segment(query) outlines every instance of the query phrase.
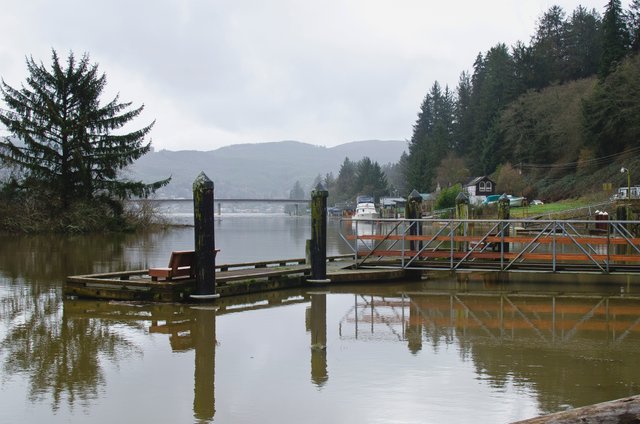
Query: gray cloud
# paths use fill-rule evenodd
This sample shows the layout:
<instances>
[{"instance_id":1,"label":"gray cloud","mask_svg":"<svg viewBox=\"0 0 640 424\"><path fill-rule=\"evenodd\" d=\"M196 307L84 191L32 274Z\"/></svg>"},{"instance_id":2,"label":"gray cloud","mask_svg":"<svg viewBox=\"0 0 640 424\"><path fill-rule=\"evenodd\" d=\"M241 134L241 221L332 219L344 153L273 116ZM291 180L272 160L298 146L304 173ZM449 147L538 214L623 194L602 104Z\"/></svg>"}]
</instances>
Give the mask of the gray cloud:
<instances>
[{"instance_id":1,"label":"gray cloud","mask_svg":"<svg viewBox=\"0 0 640 424\"><path fill-rule=\"evenodd\" d=\"M8 84L17 86L25 79L24 57L29 55L48 63L52 47L61 54L88 52L108 78L110 94L120 93L121 99L147 105L143 120L158 120L152 136L156 147L173 149L190 148L206 150L234 143L293 139L327 146L362 139L409 139L421 100L435 80L454 89L461 71L470 69L476 54L500 42L512 44L519 40L528 42L539 16L553 4L559 4L569 13L579 4L577 0L516 2L505 0L439 2L419 0L366 0L309 2L292 0L199 0L141 1L32 0L4 5L0 25L0 34L5 42L0 47L0 74ZM602 12L602 0L581 2Z\"/></svg>"}]
</instances>

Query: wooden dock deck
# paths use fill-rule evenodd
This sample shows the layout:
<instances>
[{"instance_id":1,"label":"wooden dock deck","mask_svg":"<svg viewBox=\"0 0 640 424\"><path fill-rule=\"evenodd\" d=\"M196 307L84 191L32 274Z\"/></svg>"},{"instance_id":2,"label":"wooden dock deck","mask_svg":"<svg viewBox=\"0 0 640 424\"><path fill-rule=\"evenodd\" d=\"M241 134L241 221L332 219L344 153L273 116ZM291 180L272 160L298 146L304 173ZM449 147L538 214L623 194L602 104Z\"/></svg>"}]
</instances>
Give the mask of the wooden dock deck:
<instances>
[{"instance_id":1,"label":"wooden dock deck","mask_svg":"<svg viewBox=\"0 0 640 424\"><path fill-rule=\"evenodd\" d=\"M71 276L67 278L64 288L65 295L82 298L168 302L189 301L196 288L195 278L176 278L169 281L153 281L148 269L131 271ZM311 268L304 258L216 265L216 293L222 297L313 285L308 281ZM353 269L354 262L351 255L327 257L327 276L331 283L385 281L402 279L406 277L406 271L399 269Z\"/></svg>"}]
</instances>

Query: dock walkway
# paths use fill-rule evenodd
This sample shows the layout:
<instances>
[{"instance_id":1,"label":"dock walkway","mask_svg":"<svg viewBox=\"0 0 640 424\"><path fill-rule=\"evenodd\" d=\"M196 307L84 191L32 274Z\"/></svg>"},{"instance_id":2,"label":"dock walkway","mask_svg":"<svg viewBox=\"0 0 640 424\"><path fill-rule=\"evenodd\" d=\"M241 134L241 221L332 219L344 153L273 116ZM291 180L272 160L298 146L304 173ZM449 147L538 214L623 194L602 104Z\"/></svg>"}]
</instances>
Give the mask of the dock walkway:
<instances>
[{"instance_id":1,"label":"dock walkway","mask_svg":"<svg viewBox=\"0 0 640 424\"><path fill-rule=\"evenodd\" d=\"M129 271L71 276L67 278L64 288L65 295L83 298L172 302L187 301L195 291L196 283L194 278L177 278L170 281L152 281L148 270ZM221 297L297 287L311 286L313 283L307 281L311 270L305 259L296 259L278 260L216 265L216 291ZM401 279L406 277L405 270L381 269L354 269L354 261L350 255L327 257L327 277L333 283L357 282Z\"/></svg>"}]
</instances>

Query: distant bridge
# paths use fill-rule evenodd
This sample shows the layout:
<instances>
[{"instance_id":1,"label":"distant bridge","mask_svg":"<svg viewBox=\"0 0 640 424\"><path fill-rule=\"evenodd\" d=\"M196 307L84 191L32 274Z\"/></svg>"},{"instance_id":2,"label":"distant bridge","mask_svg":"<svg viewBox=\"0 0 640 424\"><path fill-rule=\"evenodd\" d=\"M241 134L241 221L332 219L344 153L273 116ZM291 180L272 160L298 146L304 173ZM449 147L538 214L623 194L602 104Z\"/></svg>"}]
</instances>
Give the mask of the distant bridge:
<instances>
[{"instance_id":1,"label":"distant bridge","mask_svg":"<svg viewBox=\"0 0 640 424\"><path fill-rule=\"evenodd\" d=\"M311 199L296 199L274 198L270 199L262 198L214 198L214 203L293 203L298 204L305 203L310 203ZM147 201L154 202L193 202L193 198L166 198L162 199L154 198L148 199L133 199L134 202L143 202Z\"/></svg>"}]
</instances>

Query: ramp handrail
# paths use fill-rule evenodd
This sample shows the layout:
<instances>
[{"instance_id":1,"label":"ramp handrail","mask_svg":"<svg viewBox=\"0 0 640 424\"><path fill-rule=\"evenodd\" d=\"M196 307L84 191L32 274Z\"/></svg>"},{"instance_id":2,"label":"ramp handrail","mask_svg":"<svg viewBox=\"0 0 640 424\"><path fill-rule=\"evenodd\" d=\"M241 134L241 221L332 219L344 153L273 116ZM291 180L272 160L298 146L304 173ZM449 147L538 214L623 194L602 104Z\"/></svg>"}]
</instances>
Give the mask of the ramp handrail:
<instances>
[{"instance_id":1,"label":"ramp handrail","mask_svg":"<svg viewBox=\"0 0 640 424\"><path fill-rule=\"evenodd\" d=\"M484 270L507 271L569 271L573 270L606 273L620 271L640 273L640 221L623 220L562 220L514 219L507 220L485 219L388 219L354 220L342 218L342 224L352 222L352 226L340 225L340 236L350 247L356 260L356 267L375 267L415 269ZM420 229L410 234L409 230L413 225Z\"/></svg>"}]
</instances>

